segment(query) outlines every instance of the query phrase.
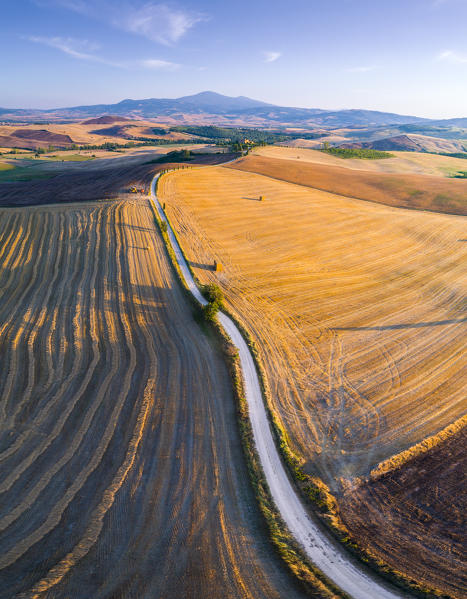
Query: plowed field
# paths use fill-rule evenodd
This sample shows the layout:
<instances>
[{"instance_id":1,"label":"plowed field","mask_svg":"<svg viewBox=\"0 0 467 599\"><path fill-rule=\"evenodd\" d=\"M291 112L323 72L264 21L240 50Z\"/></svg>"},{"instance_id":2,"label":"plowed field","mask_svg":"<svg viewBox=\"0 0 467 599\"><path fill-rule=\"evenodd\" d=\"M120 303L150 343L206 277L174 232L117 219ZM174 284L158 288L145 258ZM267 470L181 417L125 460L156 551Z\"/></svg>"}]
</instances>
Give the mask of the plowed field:
<instances>
[{"instance_id":1,"label":"plowed field","mask_svg":"<svg viewBox=\"0 0 467 599\"><path fill-rule=\"evenodd\" d=\"M238 436L230 382L224 364L193 320L191 311L173 276L146 200L129 202L105 202L0 210L0 417L0 598L187 598L216 597L243 598L300 597L269 545L251 492Z\"/></svg>"}]
</instances>

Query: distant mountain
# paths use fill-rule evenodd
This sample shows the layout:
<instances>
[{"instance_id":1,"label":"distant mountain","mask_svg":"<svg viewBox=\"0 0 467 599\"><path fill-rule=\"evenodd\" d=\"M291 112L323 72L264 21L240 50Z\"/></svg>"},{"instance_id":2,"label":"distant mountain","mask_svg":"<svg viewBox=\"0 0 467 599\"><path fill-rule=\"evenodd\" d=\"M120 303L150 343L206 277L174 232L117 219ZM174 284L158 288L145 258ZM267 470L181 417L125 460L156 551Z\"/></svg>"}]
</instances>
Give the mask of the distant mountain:
<instances>
[{"instance_id":1,"label":"distant mountain","mask_svg":"<svg viewBox=\"0 0 467 599\"><path fill-rule=\"evenodd\" d=\"M467 129L467 118L454 118L452 119L448 119L436 120L430 121L430 124L434 126L447 127L456 127L463 128Z\"/></svg>"},{"instance_id":2,"label":"distant mountain","mask_svg":"<svg viewBox=\"0 0 467 599\"><path fill-rule=\"evenodd\" d=\"M206 91L194 95L181 97L175 100L178 106L195 107L208 111L213 110L229 112L255 108L260 107L273 106L270 104L255 100L244 96L232 97L227 96L210 91Z\"/></svg>"},{"instance_id":3,"label":"distant mountain","mask_svg":"<svg viewBox=\"0 0 467 599\"><path fill-rule=\"evenodd\" d=\"M104 116L160 119L161 121L203 124L242 125L246 126L267 127L289 126L308 128L320 127L325 129L394 126L405 124L425 123L430 121L416 117L368 110L351 110L329 111L321 109L311 109L277 106L243 96L231 97L209 91L173 99L161 99L155 98L139 100L126 99L116 104L102 104L43 110L0 109L0 120L67 119L86 119Z\"/></svg>"}]
</instances>

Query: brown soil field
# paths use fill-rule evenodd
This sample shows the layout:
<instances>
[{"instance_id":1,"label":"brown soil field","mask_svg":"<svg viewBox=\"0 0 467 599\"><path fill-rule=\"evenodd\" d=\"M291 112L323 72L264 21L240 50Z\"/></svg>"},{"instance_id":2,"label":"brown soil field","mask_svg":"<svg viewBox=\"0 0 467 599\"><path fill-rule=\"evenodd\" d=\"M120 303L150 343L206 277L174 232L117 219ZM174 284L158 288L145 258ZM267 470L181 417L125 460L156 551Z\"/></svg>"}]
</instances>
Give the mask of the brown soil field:
<instances>
[{"instance_id":1,"label":"brown soil field","mask_svg":"<svg viewBox=\"0 0 467 599\"><path fill-rule=\"evenodd\" d=\"M458 172L467 169L467 163L464 159L419 152L391 152L395 157L377 160L357 159L344 159L316 150L300 148L295 148L271 146L254 149L254 155L277 159L294 160L307 163L314 163L323 165L336 166L349 169L394 174L409 174L432 175L443 177L450 176Z\"/></svg>"},{"instance_id":2,"label":"brown soil field","mask_svg":"<svg viewBox=\"0 0 467 599\"><path fill-rule=\"evenodd\" d=\"M42 166L43 172L57 173L54 177L46 180L42 179L20 182L8 182L0 183L0 206L23 206L43 204L96 200L100 199L123 198L132 186L149 188L149 183L153 175L159 171L176 165L166 164L147 164L151 160L157 158L159 154L170 151L174 147L170 147L157 151L137 153L128 156L74 163L51 162ZM213 153L209 155L203 155L190 162L189 165L206 164L216 164L228 160L233 155ZM21 164L19 160L11 162Z\"/></svg>"},{"instance_id":3,"label":"brown soil field","mask_svg":"<svg viewBox=\"0 0 467 599\"><path fill-rule=\"evenodd\" d=\"M458 179L445 179L434 176L410 174L399 175L352 170L343 166L330 166L323 164L304 164L297 160L279 160L252 155L246 157L232 165L231 168L261 174L339 195L393 206L455 214L467 215L467 181Z\"/></svg>"},{"instance_id":4,"label":"brown soil field","mask_svg":"<svg viewBox=\"0 0 467 599\"><path fill-rule=\"evenodd\" d=\"M372 482L366 483L344 497L340 504L341 514L348 528L360 543L398 570L403 563L411 577L454 597L467 597L467 572L465 558L465 541L467 533L467 497L465 491L465 474L467 470L467 427L459 433L422 456L415 458L401 468Z\"/></svg>"},{"instance_id":5,"label":"brown soil field","mask_svg":"<svg viewBox=\"0 0 467 599\"><path fill-rule=\"evenodd\" d=\"M218 597L222 598L301 598L266 537L243 460L229 375L222 359L193 319L191 309L171 270L147 200L104 202L0 210L0 344L3 366L0 373L1 418L0 423L0 598L145 599Z\"/></svg>"},{"instance_id":6,"label":"brown soil field","mask_svg":"<svg viewBox=\"0 0 467 599\"><path fill-rule=\"evenodd\" d=\"M466 219L462 217L393 208L379 204L350 199L226 167L216 167L170 174L161 181L159 194L197 277L203 282L215 281L222 286L228 308L252 334L264 363L274 410L306 472L318 474L328 483L342 503L346 522L358 540L403 573L460 595L461 574L450 576L458 565L459 501L457 484L461 474L460 463L447 451L442 449L439 460L430 453L417 459L439 465L444 462L446 477L439 471L413 467L410 463L376 483L364 485L374 465L434 434L467 413L466 314L467 269ZM438 493L431 526L424 519L423 497ZM443 525L432 523L443 518L443 505L450 503L457 517ZM212 271L214 259L222 264L223 272ZM398 535L397 548L392 558L392 535ZM386 526L385 534L373 539Z\"/></svg>"},{"instance_id":7,"label":"brown soil field","mask_svg":"<svg viewBox=\"0 0 467 599\"><path fill-rule=\"evenodd\" d=\"M42 129L26 129L13 129L9 135L0 135L0 145L10 148L33 148L35 149L42 146L54 145L63 148L69 147L73 142L69 135L55 133Z\"/></svg>"}]
</instances>

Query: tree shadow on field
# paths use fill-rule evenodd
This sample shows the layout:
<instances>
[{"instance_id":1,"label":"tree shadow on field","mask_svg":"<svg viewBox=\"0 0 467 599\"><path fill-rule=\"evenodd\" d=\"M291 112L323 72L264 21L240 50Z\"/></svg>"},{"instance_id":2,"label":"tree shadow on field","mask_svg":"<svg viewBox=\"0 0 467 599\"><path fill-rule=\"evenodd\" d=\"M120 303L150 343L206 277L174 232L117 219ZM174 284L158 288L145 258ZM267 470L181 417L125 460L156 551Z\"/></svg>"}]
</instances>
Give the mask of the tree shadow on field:
<instances>
[{"instance_id":1,"label":"tree shadow on field","mask_svg":"<svg viewBox=\"0 0 467 599\"><path fill-rule=\"evenodd\" d=\"M360 330L365 331L382 331L387 330L410 329L414 329L428 327L443 326L467 322L467 317L464 318L443 320L428 322L395 324L393 325L368 326L356 327L337 327L331 330L338 331L356 331Z\"/></svg>"},{"instance_id":2,"label":"tree shadow on field","mask_svg":"<svg viewBox=\"0 0 467 599\"><path fill-rule=\"evenodd\" d=\"M197 262L191 261L188 262L191 267L205 270L212 271L214 270L214 268L213 264L205 264Z\"/></svg>"},{"instance_id":3,"label":"tree shadow on field","mask_svg":"<svg viewBox=\"0 0 467 599\"><path fill-rule=\"evenodd\" d=\"M122 223L119 225L126 228L129 228L133 230L147 232L153 233L154 229L150 227L144 227L132 224Z\"/></svg>"}]
</instances>

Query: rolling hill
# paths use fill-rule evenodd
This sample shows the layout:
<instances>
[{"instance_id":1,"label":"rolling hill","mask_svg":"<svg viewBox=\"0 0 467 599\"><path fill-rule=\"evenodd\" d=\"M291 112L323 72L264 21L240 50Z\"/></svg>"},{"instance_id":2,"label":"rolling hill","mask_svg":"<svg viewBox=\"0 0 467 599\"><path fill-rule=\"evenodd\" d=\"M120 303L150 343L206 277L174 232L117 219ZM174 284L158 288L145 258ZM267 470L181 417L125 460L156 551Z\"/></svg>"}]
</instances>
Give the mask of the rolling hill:
<instances>
[{"instance_id":1,"label":"rolling hill","mask_svg":"<svg viewBox=\"0 0 467 599\"><path fill-rule=\"evenodd\" d=\"M467 144L460 141L446 139L438 137L431 137L426 135L410 134L403 134L390 137L368 141L348 142L339 145L343 148L355 148L370 149L388 151L409 151L420 152L447 153L464 152L467 148Z\"/></svg>"}]
</instances>

